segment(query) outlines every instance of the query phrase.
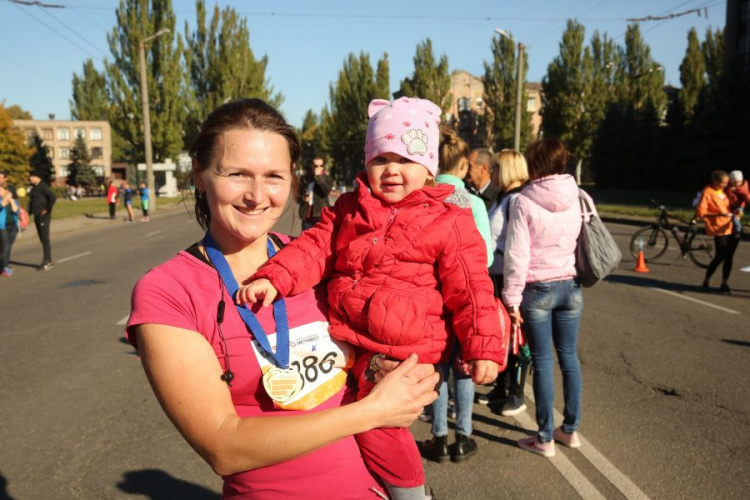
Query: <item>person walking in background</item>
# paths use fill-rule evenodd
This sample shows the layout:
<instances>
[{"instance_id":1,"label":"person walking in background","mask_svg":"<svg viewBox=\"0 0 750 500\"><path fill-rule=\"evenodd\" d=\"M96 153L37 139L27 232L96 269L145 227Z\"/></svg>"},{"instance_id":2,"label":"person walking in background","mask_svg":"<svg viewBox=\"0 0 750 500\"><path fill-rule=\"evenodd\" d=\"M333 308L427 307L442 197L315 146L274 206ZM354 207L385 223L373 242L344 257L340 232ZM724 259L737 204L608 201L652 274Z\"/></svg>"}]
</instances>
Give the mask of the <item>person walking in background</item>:
<instances>
[{"instance_id":1,"label":"person walking in background","mask_svg":"<svg viewBox=\"0 0 750 500\"><path fill-rule=\"evenodd\" d=\"M449 458L455 462L461 462L474 455L478 449L476 441L472 439L472 412L475 390L475 386L466 364L462 358L462 347L456 340L447 363L438 365L442 375L438 398L432 405L432 438L423 444L422 451L425 456L440 463ZM469 168L468 156L470 151L467 144L460 138L454 130L445 128L441 133L441 141L438 148L438 175L435 180L438 185L443 184L454 186L454 195L468 198L476 226L485 243L487 252L487 268L493 263L493 257L491 247L489 221L482 199L469 193L464 187L463 180L466 176ZM456 410L455 443L448 447L448 424L447 419L449 398L448 389L449 371L453 371L454 390L453 394Z\"/></svg>"},{"instance_id":2,"label":"person walking in background","mask_svg":"<svg viewBox=\"0 0 750 500\"><path fill-rule=\"evenodd\" d=\"M498 192L498 188L491 181L493 171L497 168L494 161L492 153L487 148L480 148L472 151L469 157L470 168L468 174L468 184L471 193L476 195L484 202L486 211L489 211L496 199Z\"/></svg>"},{"instance_id":3,"label":"person walking in background","mask_svg":"<svg viewBox=\"0 0 750 500\"><path fill-rule=\"evenodd\" d=\"M43 181L40 172L35 171L30 174L30 181L32 185L31 191L29 195L29 212L33 217L40 241L43 247L43 261L37 270L50 270L53 266L51 255L50 230L51 216L52 208L56 200L56 196L47 183Z\"/></svg>"},{"instance_id":4,"label":"person walking in background","mask_svg":"<svg viewBox=\"0 0 750 500\"><path fill-rule=\"evenodd\" d=\"M118 193L118 191L114 184L112 180L107 182L106 196L109 209L109 219L114 220L116 216L116 208Z\"/></svg>"},{"instance_id":5,"label":"person walking in background","mask_svg":"<svg viewBox=\"0 0 750 500\"><path fill-rule=\"evenodd\" d=\"M740 239L742 232L742 218L746 206L750 205L750 188L747 180L744 180L742 171L737 170L729 172L729 182L725 191L729 198L730 206L733 216L734 232L736 237Z\"/></svg>"},{"instance_id":6,"label":"person walking in background","mask_svg":"<svg viewBox=\"0 0 750 500\"><path fill-rule=\"evenodd\" d=\"M120 190L122 195L124 206L127 212L127 216L126 223L134 223L134 214L132 206L132 199L134 194L133 190L126 181L122 182Z\"/></svg>"},{"instance_id":7,"label":"person walking in background","mask_svg":"<svg viewBox=\"0 0 750 500\"><path fill-rule=\"evenodd\" d=\"M323 208L330 206L328 197L333 187L333 179L326 172L323 158L316 156L308 170L301 180L300 185L300 192L298 197L303 230L310 228L320 220Z\"/></svg>"},{"instance_id":8,"label":"person walking in background","mask_svg":"<svg viewBox=\"0 0 750 500\"><path fill-rule=\"evenodd\" d=\"M139 193L141 205L142 213L143 214L141 220L143 222L149 222L149 192L147 187L145 183L141 182L139 186Z\"/></svg>"},{"instance_id":9,"label":"person walking in background","mask_svg":"<svg viewBox=\"0 0 750 500\"><path fill-rule=\"evenodd\" d=\"M729 176L725 171L717 170L711 173L711 183L704 188L696 212L696 217L702 219L705 225L706 235L714 237L716 255L707 268L702 287L706 290L710 290L710 279L719 265L723 263L722 280L719 290L722 293L731 293L731 289L728 284L728 280L731 273L733 262L733 257L739 243L739 237L735 237L735 231L729 197L724 191L729 183Z\"/></svg>"},{"instance_id":10,"label":"person walking in background","mask_svg":"<svg viewBox=\"0 0 750 500\"><path fill-rule=\"evenodd\" d=\"M6 277L13 275L13 271L9 265L11 249L18 231L17 214L19 210L19 206L10 190L4 185L0 183L0 275Z\"/></svg>"},{"instance_id":11,"label":"person walking in background","mask_svg":"<svg viewBox=\"0 0 750 500\"><path fill-rule=\"evenodd\" d=\"M517 441L522 449L547 457L555 456L555 440L572 448L581 446L577 432L581 417L582 376L577 351L577 343L583 300L580 284L576 282L575 252L581 227L581 212L578 187L574 178L564 173L569 155L561 140L553 138L546 138L529 144L526 154L530 182L515 200L510 210L503 272L504 276L503 299L510 312L512 322L523 325L532 356L533 368L533 383L538 431L534 436ZM564 406L562 427L554 428L554 401L553 346L556 351L563 379ZM595 206L589 198L589 206Z\"/></svg>"},{"instance_id":12,"label":"person walking in background","mask_svg":"<svg viewBox=\"0 0 750 500\"><path fill-rule=\"evenodd\" d=\"M494 261L490 269L490 276L493 281L495 297L502 298L504 265L509 216L515 201L529 177L526 161L522 154L514 150L505 149L495 156L495 162L498 167L493 174L492 181L499 189L499 194L489 213L491 235L493 243ZM524 346L516 356L510 348L507 367L498 377L497 385L488 393L477 398L480 404L490 404L502 402L501 415L512 416L526 410L524 388L530 362L528 347Z\"/></svg>"}]
</instances>

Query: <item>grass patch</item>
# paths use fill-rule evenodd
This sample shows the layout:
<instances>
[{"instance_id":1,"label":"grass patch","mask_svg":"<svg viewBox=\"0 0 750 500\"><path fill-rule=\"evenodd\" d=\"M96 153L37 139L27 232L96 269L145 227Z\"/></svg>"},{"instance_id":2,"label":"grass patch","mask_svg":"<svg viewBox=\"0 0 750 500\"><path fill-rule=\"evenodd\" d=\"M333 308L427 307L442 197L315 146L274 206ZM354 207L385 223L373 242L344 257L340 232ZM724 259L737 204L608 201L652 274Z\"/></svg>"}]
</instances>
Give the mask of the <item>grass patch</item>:
<instances>
[{"instance_id":1,"label":"grass patch","mask_svg":"<svg viewBox=\"0 0 750 500\"><path fill-rule=\"evenodd\" d=\"M52 210L52 219L57 220L71 217L82 216L86 214L108 214L109 208L105 197L91 197L82 199L75 201L67 200L58 198ZM182 202L182 197L160 197L158 200L158 207L166 208ZM136 196L133 200L133 209L137 216L140 212L140 199ZM28 198L20 198L19 201L24 208L28 208ZM117 211L124 210L123 204L118 202ZM150 200L153 208L154 201Z\"/></svg>"}]
</instances>

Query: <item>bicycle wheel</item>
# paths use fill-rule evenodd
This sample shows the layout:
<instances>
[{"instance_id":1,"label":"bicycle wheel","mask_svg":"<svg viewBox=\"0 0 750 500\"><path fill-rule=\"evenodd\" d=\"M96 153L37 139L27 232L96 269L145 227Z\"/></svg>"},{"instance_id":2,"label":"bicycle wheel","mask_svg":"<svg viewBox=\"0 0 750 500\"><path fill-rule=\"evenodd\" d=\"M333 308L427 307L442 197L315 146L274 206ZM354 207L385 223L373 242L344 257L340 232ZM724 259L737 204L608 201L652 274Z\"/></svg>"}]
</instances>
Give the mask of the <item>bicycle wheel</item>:
<instances>
[{"instance_id":1,"label":"bicycle wheel","mask_svg":"<svg viewBox=\"0 0 750 500\"><path fill-rule=\"evenodd\" d=\"M714 243L712 238L702 234L699 234L695 229L691 229L687 236L688 254L691 261L701 268L707 268L715 255Z\"/></svg>"},{"instance_id":2,"label":"bicycle wheel","mask_svg":"<svg viewBox=\"0 0 750 500\"><path fill-rule=\"evenodd\" d=\"M637 259L640 250L643 249L645 261L654 261L663 255L667 249L669 241L667 233L657 226L650 226L641 229L636 232L631 239L630 244L630 251L633 258Z\"/></svg>"}]
</instances>

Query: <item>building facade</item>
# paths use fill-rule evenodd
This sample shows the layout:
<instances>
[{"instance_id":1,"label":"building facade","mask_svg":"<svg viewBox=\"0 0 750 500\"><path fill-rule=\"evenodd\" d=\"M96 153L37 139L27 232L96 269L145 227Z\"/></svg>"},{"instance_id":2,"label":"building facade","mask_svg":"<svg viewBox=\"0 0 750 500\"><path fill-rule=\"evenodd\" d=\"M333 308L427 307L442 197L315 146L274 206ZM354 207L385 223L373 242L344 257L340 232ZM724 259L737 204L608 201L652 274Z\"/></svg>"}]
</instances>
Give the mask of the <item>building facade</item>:
<instances>
[{"instance_id":1,"label":"building facade","mask_svg":"<svg viewBox=\"0 0 750 500\"><path fill-rule=\"evenodd\" d=\"M112 153L110 124L106 121L66 121L50 119L52 120L14 120L14 126L22 130L29 142L36 133L48 148L55 171L54 185L65 185L68 174L68 166L71 161L71 152L75 145L76 138L82 136L85 140L90 153L91 165L97 176L103 179L111 176Z\"/></svg>"},{"instance_id":2,"label":"building facade","mask_svg":"<svg viewBox=\"0 0 750 500\"><path fill-rule=\"evenodd\" d=\"M451 91L452 99L451 106L446 115L446 123L455 128L461 137L465 139L473 148L485 145L486 131L484 118L486 110L484 99L484 84L482 79L462 70L457 70L451 76ZM541 84L536 82L527 82L526 87L525 103L532 127L532 137L538 137L542 123L542 117L541 113L542 105Z\"/></svg>"},{"instance_id":3,"label":"building facade","mask_svg":"<svg viewBox=\"0 0 750 500\"><path fill-rule=\"evenodd\" d=\"M728 0L726 8L725 43L725 54L727 67L735 67L743 69L747 72L750 72L750 0Z\"/></svg>"}]
</instances>

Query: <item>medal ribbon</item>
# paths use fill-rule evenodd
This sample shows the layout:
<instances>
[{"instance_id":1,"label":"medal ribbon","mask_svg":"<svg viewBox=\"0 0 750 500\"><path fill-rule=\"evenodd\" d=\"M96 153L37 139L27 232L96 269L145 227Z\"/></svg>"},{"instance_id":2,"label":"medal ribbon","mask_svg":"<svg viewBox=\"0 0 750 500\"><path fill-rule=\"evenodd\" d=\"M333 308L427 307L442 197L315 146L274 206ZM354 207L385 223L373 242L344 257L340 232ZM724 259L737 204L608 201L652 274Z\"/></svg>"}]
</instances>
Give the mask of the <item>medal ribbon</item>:
<instances>
[{"instance_id":1,"label":"medal ribbon","mask_svg":"<svg viewBox=\"0 0 750 500\"><path fill-rule=\"evenodd\" d=\"M289 330L287 314L284 298L280 298L273 303L274 317L276 323L277 337L276 353L273 352L267 335L254 313L245 304L239 305L235 304L236 309L247 327L252 333L272 362L277 366L283 369L288 369L290 356L289 347ZM230 267L223 254L208 231L203 239L203 244L211 262L217 270L233 302L235 295L239 288ZM269 236L267 246L269 258L275 256L276 250Z\"/></svg>"}]
</instances>

